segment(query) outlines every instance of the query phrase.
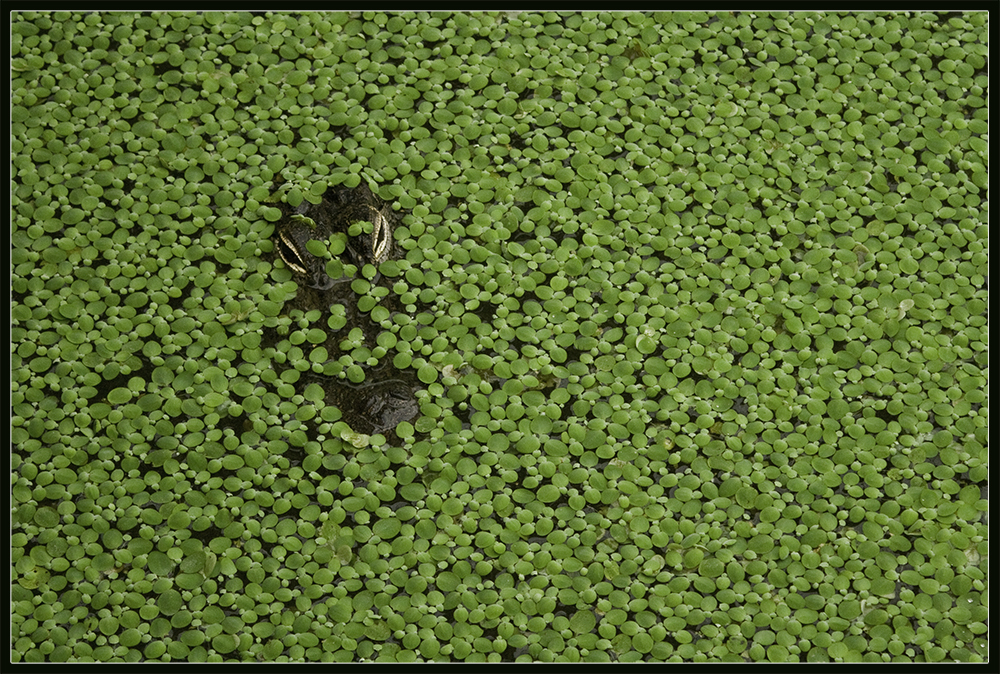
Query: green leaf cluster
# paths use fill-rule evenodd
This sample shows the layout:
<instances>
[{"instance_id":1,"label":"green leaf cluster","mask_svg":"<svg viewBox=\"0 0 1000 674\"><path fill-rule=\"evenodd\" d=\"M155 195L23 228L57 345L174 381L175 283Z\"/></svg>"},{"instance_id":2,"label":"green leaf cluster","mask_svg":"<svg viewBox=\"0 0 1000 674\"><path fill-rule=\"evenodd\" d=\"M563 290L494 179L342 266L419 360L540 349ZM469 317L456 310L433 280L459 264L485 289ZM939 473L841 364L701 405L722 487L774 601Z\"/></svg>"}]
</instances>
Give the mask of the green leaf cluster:
<instances>
[{"instance_id":1,"label":"green leaf cluster","mask_svg":"<svg viewBox=\"0 0 1000 674\"><path fill-rule=\"evenodd\" d=\"M228 12L17 11L11 18L11 660L17 662L527 662L979 662L988 660L988 15L984 12ZM275 221L333 186L364 182L400 211L399 258L361 271L350 288L380 330L374 342L350 334L350 316L287 310L299 289L272 250ZM309 376L363 377L362 365L384 360L416 377L421 414L390 437L353 434ZM336 333L350 354L330 364L325 345Z\"/></svg>"}]
</instances>

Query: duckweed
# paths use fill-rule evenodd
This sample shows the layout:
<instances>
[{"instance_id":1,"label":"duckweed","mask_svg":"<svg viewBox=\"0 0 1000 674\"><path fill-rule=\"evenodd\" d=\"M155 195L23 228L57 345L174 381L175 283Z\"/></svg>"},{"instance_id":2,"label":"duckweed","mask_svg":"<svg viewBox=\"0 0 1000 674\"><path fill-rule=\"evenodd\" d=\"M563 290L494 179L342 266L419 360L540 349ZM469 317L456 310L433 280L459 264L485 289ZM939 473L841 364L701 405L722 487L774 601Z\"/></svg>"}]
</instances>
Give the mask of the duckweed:
<instances>
[{"instance_id":1,"label":"duckweed","mask_svg":"<svg viewBox=\"0 0 1000 674\"><path fill-rule=\"evenodd\" d=\"M11 16L11 562L12 662L633 662L982 662L988 660L988 18L985 12L828 13L666 12L12 12ZM342 331L348 320L335 309L326 325L282 309L299 289L272 249L275 222L333 187L365 183L405 215L395 234L404 255L377 268L340 265L331 244L330 276L350 276L359 307L382 329L375 341ZM390 361L419 380L420 416L387 435L360 435L301 376L363 378L362 364ZM331 363L324 345L334 333L350 350Z\"/></svg>"}]
</instances>

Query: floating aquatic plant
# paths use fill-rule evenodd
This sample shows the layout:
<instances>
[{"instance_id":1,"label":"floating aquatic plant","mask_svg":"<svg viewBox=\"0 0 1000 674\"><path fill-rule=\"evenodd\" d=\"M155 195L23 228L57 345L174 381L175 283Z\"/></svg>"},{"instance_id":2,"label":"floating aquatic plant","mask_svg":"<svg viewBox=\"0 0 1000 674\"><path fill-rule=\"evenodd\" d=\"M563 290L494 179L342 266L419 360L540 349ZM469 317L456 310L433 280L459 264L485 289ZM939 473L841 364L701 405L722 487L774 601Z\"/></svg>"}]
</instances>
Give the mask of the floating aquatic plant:
<instances>
[{"instance_id":1,"label":"floating aquatic plant","mask_svg":"<svg viewBox=\"0 0 1000 674\"><path fill-rule=\"evenodd\" d=\"M988 85L986 13L505 12L101 13L15 11L11 15L12 661L109 661L972 662L988 659L988 320ZM318 250L332 278L349 277L358 308L380 328L372 341L351 332L346 308L326 320L284 308L300 289L271 249L275 222L334 187L365 183L405 215L395 232L401 258L359 268L338 261L344 239ZM370 360L413 372L421 414L388 436L355 434L308 376L362 378ZM327 337L336 332L347 355L330 363Z\"/></svg>"}]
</instances>

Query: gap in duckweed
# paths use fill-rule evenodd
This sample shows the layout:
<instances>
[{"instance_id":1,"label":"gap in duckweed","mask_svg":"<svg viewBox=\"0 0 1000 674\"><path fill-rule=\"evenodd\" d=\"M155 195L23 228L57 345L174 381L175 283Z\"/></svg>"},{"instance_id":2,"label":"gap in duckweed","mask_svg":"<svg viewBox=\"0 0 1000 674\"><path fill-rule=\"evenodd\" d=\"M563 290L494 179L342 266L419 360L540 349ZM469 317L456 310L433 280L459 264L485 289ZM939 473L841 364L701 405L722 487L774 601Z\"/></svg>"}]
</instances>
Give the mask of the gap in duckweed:
<instances>
[{"instance_id":1,"label":"gap in duckweed","mask_svg":"<svg viewBox=\"0 0 1000 674\"><path fill-rule=\"evenodd\" d=\"M972 12L926 13L485 12L475 13L12 13L12 661L145 661L974 662L988 659L987 14ZM376 266L340 261L347 238L313 250L353 298L328 315L291 308L303 288L271 248L276 222L333 187L368 185L403 215L394 235L401 254ZM359 383L380 363L411 373L420 414L385 434L356 434L319 384L331 377ZM376 333L343 331L361 313Z\"/></svg>"}]
</instances>

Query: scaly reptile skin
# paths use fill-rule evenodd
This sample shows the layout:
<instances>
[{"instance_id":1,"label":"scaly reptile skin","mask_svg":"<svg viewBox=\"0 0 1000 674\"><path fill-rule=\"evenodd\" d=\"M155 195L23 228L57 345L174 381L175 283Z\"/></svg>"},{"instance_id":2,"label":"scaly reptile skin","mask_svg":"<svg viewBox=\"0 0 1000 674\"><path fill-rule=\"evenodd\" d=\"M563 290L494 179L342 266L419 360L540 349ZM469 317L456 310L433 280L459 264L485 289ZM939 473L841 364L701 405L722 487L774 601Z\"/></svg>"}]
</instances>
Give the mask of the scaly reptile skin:
<instances>
[{"instance_id":1,"label":"scaly reptile skin","mask_svg":"<svg viewBox=\"0 0 1000 674\"><path fill-rule=\"evenodd\" d=\"M339 232L349 235L344 255L359 268L365 264L377 265L398 253L392 235L394 218L391 210L365 186L356 188L335 188L327 191L318 205L305 202L278 224L274 243L279 256L292 272L299 289L297 295L286 303L285 310L301 309L306 315L319 310L319 318L310 322L310 328L318 328L326 334L326 341L316 345L325 347L331 361L350 351L340 344L356 329L360 330L364 345L373 345L381 328L359 309L348 277L333 279L326 271L326 259L307 250L309 240L320 241L325 248L330 237ZM368 435L390 431L400 422L413 419L418 411L409 375L385 363L375 367L365 366L365 382L359 385L350 385L335 377L310 374L299 380L304 383L318 383L324 390L326 404L336 406L354 431ZM330 328L330 319L342 310L345 320L343 327L336 329ZM367 222L360 233L350 234L351 227L360 222Z\"/></svg>"}]
</instances>

